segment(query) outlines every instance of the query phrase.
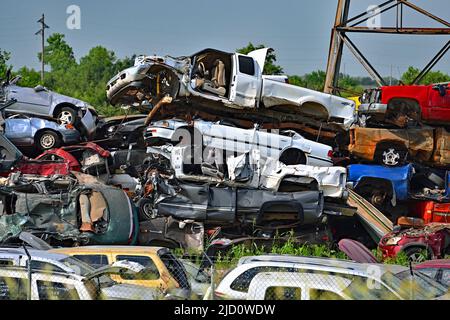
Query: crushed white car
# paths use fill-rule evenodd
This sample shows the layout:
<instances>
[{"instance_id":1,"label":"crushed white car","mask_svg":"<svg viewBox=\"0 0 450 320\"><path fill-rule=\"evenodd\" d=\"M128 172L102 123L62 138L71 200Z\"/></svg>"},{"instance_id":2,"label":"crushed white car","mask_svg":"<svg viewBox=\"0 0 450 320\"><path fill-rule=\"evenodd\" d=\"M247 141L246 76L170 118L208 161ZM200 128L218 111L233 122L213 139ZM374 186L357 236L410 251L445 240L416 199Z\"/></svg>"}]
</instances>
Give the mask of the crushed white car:
<instances>
[{"instance_id":1,"label":"crushed white car","mask_svg":"<svg viewBox=\"0 0 450 320\"><path fill-rule=\"evenodd\" d=\"M263 158L271 157L276 159L287 165L303 164L307 165L328 167L333 165L332 157L333 153L331 146L309 140L297 133L289 130L283 131L276 131L259 130L258 128L250 129L244 129L200 120L196 120L189 123L179 120L172 119L153 122L148 126L144 133L144 139L148 145L154 145L160 143L171 143L175 144L182 140L184 145L191 144L202 145L210 149L220 149L232 154L236 153L241 154L249 152L253 149L259 149Z\"/></svg>"},{"instance_id":2,"label":"crushed white car","mask_svg":"<svg viewBox=\"0 0 450 320\"><path fill-rule=\"evenodd\" d=\"M175 58L168 56L140 56L136 58L134 66L122 71L110 80L107 85L107 96L112 105L119 104L140 106L144 105L152 107L164 96L169 95L174 99L174 103L187 104L192 108L198 106L201 110L216 113L225 112L232 113L235 118L247 116L247 120L259 115L282 121L286 120L285 115L290 113L291 121L306 123L317 128L327 123L347 130L355 121L355 103L347 99L285 83L276 78L269 76L262 75L268 48L264 48L251 52L247 55L236 53L229 53L213 49L206 49L191 56Z\"/></svg>"}]
</instances>

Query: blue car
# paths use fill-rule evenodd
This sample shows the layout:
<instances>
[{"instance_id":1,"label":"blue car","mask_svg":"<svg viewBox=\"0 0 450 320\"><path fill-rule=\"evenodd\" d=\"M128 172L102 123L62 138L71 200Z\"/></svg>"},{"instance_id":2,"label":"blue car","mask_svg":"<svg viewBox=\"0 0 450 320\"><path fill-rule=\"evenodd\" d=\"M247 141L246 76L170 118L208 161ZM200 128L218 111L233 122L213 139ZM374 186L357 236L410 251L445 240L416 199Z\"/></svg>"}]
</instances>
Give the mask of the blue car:
<instances>
[{"instance_id":1,"label":"blue car","mask_svg":"<svg viewBox=\"0 0 450 320\"><path fill-rule=\"evenodd\" d=\"M21 114L17 114L4 120L4 135L17 146L20 147L35 147L42 152L53 148L57 148L63 145L68 145L80 142L80 135L79 131L75 129L73 125L69 124L61 124L61 125L54 121L39 118L31 117Z\"/></svg>"},{"instance_id":2,"label":"blue car","mask_svg":"<svg viewBox=\"0 0 450 320\"><path fill-rule=\"evenodd\" d=\"M399 167L388 167L380 165L370 165L356 164L348 166L348 171L347 180L356 192L365 198L382 211L388 211L397 205L398 202L414 199L419 200L428 200L440 202L450 202L450 171L444 171L432 170L428 168L410 164Z\"/></svg>"}]
</instances>

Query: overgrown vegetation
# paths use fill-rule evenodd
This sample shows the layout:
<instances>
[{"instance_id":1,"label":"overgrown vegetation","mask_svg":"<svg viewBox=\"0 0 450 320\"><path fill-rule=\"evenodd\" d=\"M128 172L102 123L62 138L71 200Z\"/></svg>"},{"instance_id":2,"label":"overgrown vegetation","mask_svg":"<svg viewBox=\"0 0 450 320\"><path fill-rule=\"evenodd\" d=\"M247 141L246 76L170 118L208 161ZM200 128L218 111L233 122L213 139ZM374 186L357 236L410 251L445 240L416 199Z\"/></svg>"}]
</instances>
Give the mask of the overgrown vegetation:
<instances>
[{"instance_id":1,"label":"overgrown vegetation","mask_svg":"<svg viewBox=\"0 0 450 320\"><path fill-rule=\"evenodd\" d=\"M49 71L45 71L45 86L59 93L74 97L88 102L96 108L100 114L107 116L125 113L121 108L109 106L105 93L107 81L118 72L133 65L135 56L127 57L120 59L116 57L115 53L101 46L97 46L91 49L88 54L77 61L75 58L73 48L67 43L63 34L56 33L48 37L44 52L45 63ZM339 87L345 89L341 95L348 96L360 94L365 87L375 87L376 83L370 77L354 77L344 74L340 74ZM325 73L322 69L303 75L290 75L289 79L292 84L320 91L324 89ZM27 87L33 87L40 84L40 72L26 66L14 70L14 74L23 76L19 85ZM264 70L264 74L283 74L283 68L276 64L277 58L273 50L268 54ZM423 79L422 84L450 81L450 76L439 71L428 73L428 75ZM4 77L7 68L11 67L8 63L12 54L0 49L0 77ZM419 72L417 68L410 67L401 78L402 83L409 84ZM265 44L255 45L251 43L237 51L245 54L253 50L265 47ZM42 57L38 54L39 62ZM393 84L399 81L394 79Z\"/></svg>"}]
</instances>

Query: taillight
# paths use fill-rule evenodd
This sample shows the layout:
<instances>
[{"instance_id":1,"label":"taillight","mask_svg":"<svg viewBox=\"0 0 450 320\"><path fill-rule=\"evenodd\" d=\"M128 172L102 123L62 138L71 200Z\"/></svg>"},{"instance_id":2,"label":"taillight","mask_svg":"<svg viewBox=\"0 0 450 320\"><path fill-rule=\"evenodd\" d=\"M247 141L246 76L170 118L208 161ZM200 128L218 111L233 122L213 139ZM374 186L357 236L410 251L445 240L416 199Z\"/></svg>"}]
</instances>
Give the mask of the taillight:
<instances>
[{"instance_id":1,"label":"taillight","mask_svg":"<svg viewBox=\"0 0 450 320\"><path fill-rule=\"evenodd\" d=\"M66 124L65 126L66 128L72 130L76 128L71 124Z\"/></svg>"},{"instance_id":2,"label":"taillight","mask_svg":"<svg viewBox=\"0 0 450 320\"><path fill-rule=\"evenodd\" d=\"M329 150L327 154L328 157L331 158L333 157L333 151L331 150Z\"/></svg>"}]
</instances>

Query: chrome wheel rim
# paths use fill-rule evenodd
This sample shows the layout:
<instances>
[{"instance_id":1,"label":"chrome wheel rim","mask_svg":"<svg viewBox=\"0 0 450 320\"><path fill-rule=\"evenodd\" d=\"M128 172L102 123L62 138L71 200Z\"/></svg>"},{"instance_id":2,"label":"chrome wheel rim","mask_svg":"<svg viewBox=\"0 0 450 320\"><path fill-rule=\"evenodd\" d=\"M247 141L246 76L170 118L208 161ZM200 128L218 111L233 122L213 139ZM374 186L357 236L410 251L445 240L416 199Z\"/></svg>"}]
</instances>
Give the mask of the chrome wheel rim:
<instances>
[{"instance_id":1,"label":"chrome wheel rim","mask_svg":"<svg viewBox=\"0 0 450 320\"><path fill-rule=\"evenodd\" d=\"M390 166L394 166L398 164L399 163L400 155L395 149L391 148L388 150L383 152L383 163Z\"/></svg>"},{"instance_id":2,"label":"chrome wheel rim","mask_svg":"<svg viewBox=\"0 0 450 320\"><path fill-rule=\"evenodd\" d=\"M56 141L54 136L50 134L44 134L40 139L40 145L45 149L49 149L53 147L55 145L55 141Z\"/></svg>"},{"instance_id":3,"label":"chrome wheel rim","mask_svg":"<svg viewBox=\"0 0 450 320\"><path fill-rule=\"evenodd\" d=\"M58 119L61 124L71 124L73 120L73 117L71 112L67 111L62 111L59 115Z\"/></svg>"}]
</instances>

